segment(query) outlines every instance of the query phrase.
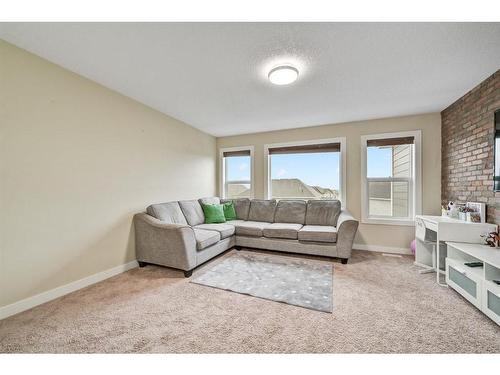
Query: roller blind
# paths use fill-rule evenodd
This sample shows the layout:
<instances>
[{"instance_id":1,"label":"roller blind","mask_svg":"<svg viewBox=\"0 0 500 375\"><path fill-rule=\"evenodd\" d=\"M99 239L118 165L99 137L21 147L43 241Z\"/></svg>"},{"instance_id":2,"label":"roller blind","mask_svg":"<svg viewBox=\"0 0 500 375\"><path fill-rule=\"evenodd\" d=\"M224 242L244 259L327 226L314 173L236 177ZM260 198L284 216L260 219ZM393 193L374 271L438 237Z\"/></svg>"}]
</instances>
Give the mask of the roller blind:
<instances>
[{"instance_id":1,"label":"roller blind","mask_svg":"<svg viewBox=\"0 0 500 375\"><path fill-rule=\"evenodd\" d=\"M242 156L250 156L250 150L242 150L238 151L229 151L223 152L223 157L227 157Z\"/></svg>"},{"instance_id":2,"label":"roller blind","mask_svg":"<svg viewBox=\"0 0 500 375\"><path fill-rule=\"evenodd\" d=\"M367 143L367 147L376 147L391 146L404 145L413 144L414 142L414 137L410 136L412 137L389 138L385 139L376 139L368 140Z\"/></svg>"},{"instance_id":3,"label":"roller blind","mask_svg":"<svg viewBox=\"0 0 500 375\"><path fill-rule=\"evenodd\" d=\"M336 152L340 152L340 143L323 143L325 144L303 145L299 146L295 146L273 147L268 150L270 155L275 154L285 154L308 153L313 153Z\"/></svg>"}]
</instances>

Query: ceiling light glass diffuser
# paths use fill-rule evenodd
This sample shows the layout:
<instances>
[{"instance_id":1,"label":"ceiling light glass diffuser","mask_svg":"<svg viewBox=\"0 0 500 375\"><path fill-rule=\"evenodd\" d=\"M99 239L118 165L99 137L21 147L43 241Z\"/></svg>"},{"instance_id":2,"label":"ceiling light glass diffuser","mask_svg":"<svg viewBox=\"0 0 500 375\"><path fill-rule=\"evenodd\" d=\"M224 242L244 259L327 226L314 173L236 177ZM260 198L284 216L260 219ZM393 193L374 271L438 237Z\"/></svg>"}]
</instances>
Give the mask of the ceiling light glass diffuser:
<instances>
[{"instance_id":1,"label":"ceiling light glass diffuser","mask_svg":"<svg viewBox=\"0 0 500 375\"><path fill-rule=\"evenodd\" d=\"M274 68L269 72L268 77L271 83L278 85L285 85L290 84L297 80L299 74L298 70L294 67L290 65L282 65Z\"/></svg>"}]
</instances>

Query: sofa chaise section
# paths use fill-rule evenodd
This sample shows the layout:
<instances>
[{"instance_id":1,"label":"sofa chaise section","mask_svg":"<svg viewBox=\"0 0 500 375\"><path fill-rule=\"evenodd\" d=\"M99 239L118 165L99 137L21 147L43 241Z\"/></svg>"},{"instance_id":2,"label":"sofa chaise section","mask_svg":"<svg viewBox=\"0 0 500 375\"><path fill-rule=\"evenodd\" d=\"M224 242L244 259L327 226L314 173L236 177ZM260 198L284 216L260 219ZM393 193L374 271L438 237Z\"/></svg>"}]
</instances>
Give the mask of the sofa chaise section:
<instances>
[{"instance_id":1,"label":"sofa chaise section","mask_svg":"<svg viewBox=\"0 0 500 375\"><path fill-rule=\"evenodd\" d=\"M340 258L343 264L346 264L351 255L352 245L359 223L347 211L342 209L339 200L286 200L274 201L275 211L272 222L266 222L269 218L269 213L264 209L273 203L273 199L265 206L257 200L257 205L252 199L248 215L254 220L251 225L262 227L262 235L258 230L248 231L238 231L238 226L246 226L245 222L236 226L236 247L247 247L287 252Z\"/></svg>"}]
</instances>

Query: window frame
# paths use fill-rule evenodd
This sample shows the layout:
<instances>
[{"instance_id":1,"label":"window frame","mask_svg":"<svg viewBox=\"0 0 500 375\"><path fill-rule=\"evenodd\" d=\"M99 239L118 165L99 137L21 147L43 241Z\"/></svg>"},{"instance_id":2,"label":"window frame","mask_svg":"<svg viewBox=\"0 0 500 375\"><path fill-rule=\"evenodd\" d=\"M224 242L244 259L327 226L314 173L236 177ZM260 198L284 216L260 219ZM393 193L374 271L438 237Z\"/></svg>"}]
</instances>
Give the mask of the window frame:
<instances>
[{"instance_id":1,"label":"window frame","mask_svg":"<svg viewBox=\"0 0 500 375\"><path fill-rule=\"evenodd\" d=\"M422 214L422 198L421 143L421 130L414 130L412 131L384 133L361 136L361 222L365 224L375 224L392 225L415 226L415 216ZM367 178L367 144L369 140L400 138L402 137L414 137L414 143L411 169L412 173L410 178L401 177L377 178ZM410 214L409 218L373 216L369 215L368 181L410 181L409 189L411 194L412 201L409 208Z\"/></svg>"},{"instance_id":2,"label":"window frame","mask_svg":"<svg viewBox=\"0 0 500 375\"><path fill-rule=\"evenodd\" d=\"M219 148L219 189L220 195L222 199L226 199L227 185L229 183L233 183L250 184L250 199L254 199L254 187L255 183L254 174L254 145L250 146L242 146L223 148ZM244 180L234 180L226 181L227 167L225 163L224 152L235 152L238 151L250 151L250 181Z\"/></svg>"},{"instance_id":3,"label":"window frame","mask_svg":"<svg viewBox=\"0 0 500 375\"><path fill-rule=\"evenodd\" d=\"M344 208L347 206L346 191L346 137L335 137L337 138L317 139L313 140L297 141L281 143L265 144L264 149L264 195L267 199L271 199L271 170L269 149L278 147L301 146L330 143L340 143L339 177L339 196L341 203L341 207Z\"/></svg>"}]
</instances>

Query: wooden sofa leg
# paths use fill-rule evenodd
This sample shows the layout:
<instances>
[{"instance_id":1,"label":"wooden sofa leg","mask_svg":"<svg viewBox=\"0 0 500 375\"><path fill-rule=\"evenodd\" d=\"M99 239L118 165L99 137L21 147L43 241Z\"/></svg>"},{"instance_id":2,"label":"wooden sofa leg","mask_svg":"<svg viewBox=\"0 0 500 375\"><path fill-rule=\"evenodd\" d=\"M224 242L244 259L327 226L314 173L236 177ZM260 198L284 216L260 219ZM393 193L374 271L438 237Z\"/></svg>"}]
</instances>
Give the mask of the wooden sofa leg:
<instances>
[{"instance_id":1,"label":"wooden sofa leg","mask_svg":"<svg viewBox=\"0 0 500 375\"><path fill-rule=\"evenodd\" d=\"M193 270L190 270L186 271L182 271L184 272L184 276L187 278L191 277L193 272Z\"/></svg>"},{"instance_id":2,"label":"wooden sofa leg","mask_svg":"<svg viewBox=\"0 0 500 375\"><path fill-rule=\"evenodd\" d=\"M147 263L139 261L138 260L139 267L142 268L146 266L147 264Z\"/></svg>"},{"instance_id":3,"label":"wooden sofa leg","mask_svg":"<svg viewBox=\"0 0 500 375\"><path fill-rule=\"evenodd\" d=\"M341 263L343 264L347 264L348 262L348 258L341 258Z\"/></svg>"}]
</instances>

